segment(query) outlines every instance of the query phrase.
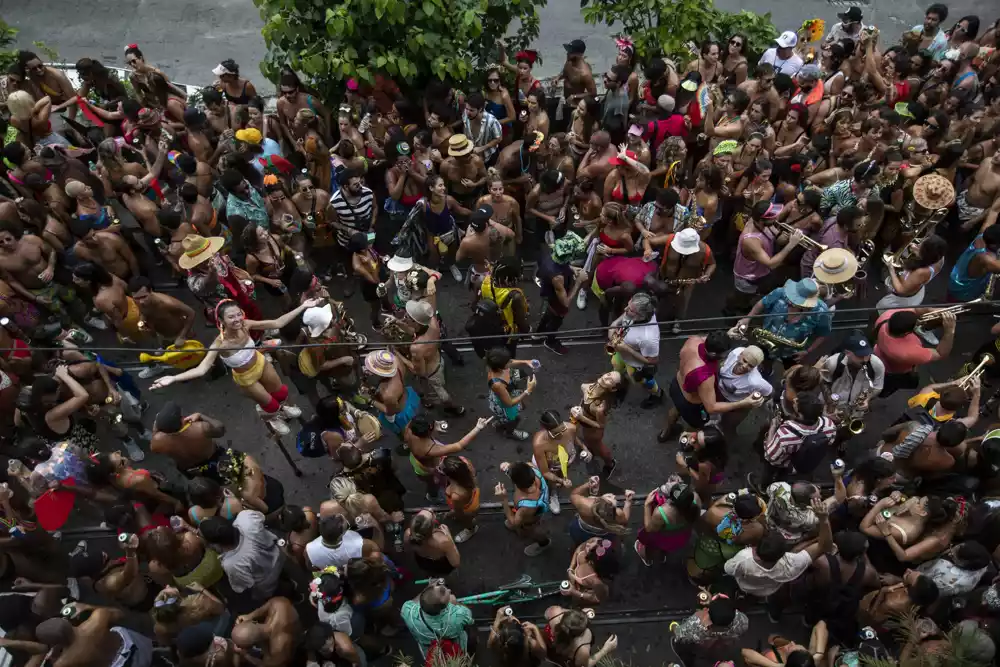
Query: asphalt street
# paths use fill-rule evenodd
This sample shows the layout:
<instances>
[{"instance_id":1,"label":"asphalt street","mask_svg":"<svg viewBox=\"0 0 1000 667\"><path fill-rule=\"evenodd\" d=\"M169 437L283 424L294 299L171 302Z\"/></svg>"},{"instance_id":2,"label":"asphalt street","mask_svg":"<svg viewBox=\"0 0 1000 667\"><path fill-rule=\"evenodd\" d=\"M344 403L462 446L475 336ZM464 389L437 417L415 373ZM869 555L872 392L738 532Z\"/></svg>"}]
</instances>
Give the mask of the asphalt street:
<instances>
[{"instance_id":1,"label":"asphalt street","mask_svg":"<svg viewBox=\"0 0 1000 667\"><path fill-rule=\"evenodd\" d=\"M232 57L263 92L268 90L256 66L265 55L260 15L251 0L34 0L28 3L15 0L1 0L0 16L19 30L18 47L30 48L33 41L40 40L57 50L62 61L73 62L85 56L124 67L124 45L138 42L147 59L178 82L195 85L212 83L211 69L221 60ZM585 25L579 10L579 0L551 0L541 11L541 33L535 45L543 60L537 71L541 77L558 73L565 56L561 45L579 37L588 42L587 58L598 71L608 68L616 55L613 37L621 26ZM819 17L831 25L848 0L716 0L716 6L731 11L770 12L778 30L795 29L805 20ZM855 2L864 8L866 22L875 22L889 36L921 22L928 0L874 0L870 2ZM947 26L965 14L979 14L984 30L996 13L996 4L983 0L962 0L948 3L952 17Z\"/></svg>"}]
</instances>

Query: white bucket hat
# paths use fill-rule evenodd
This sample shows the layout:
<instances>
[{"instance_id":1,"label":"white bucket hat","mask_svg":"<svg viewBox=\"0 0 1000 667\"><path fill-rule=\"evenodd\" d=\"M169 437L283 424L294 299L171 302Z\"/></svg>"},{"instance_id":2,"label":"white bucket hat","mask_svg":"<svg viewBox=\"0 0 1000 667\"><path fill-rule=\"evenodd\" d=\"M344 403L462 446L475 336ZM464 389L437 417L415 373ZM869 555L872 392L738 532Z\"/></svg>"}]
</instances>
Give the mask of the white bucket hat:
<instances>
[{"instance_id":1,"label":"white bucket hat","mask_svg":"<svg viewBox=\"0 0 1000 667\"><path fill-rule=\"evenodd\" d=\"M682 230L674 235L670 245L672 249L682 255L690 255L699 251L701 246L700 238L698 232L694 229L689 227Z\"/></svg>"}]
</instances>

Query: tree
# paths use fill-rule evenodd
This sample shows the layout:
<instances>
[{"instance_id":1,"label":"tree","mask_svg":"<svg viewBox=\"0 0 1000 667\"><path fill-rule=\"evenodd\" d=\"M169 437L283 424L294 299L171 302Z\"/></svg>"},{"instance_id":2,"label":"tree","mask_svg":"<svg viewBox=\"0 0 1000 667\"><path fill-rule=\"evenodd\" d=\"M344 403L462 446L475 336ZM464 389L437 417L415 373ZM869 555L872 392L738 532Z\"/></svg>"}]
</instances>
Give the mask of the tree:
<instances>
[{"instance_id":1,"label":"tree","mask_svg":"<svg viewBox=\"0 0 1000 667\"><path fill-rule=\"evenodd\" d=\"M655 56L671 59L681 68L696 56L701 40L711 37L721 42L737 32L747 37L748 53L760 54L768 47L778 34L771 21L770 13L759 15L745 10L735 13L717 9L711 0L581 0L582 15L587 23L621 24L622 32L634 41L639 58L645 60Z\"/></svg>"},{"instance_id":2,"label":"tree","mask_svg":"<svg viewBox=\"0 0 1000 667\"><path fill-rule=\"evenodd\" d=\"M335 99L343 89L342 82L352 78L371 83L377 73L387 75L403 88L421 89L432 79L464 81L494 52L496 40L504 36L513 20L519 22L518 32L507 42L520 49L539 34L538 7L544 6L548 0L344 0L336 4L315 0L254 0L265 23L262 33L269 51L260 69L267 78L276 81L283 67L291 67L326 98Z\"/></svg>"},{"instance_id":3,"label":"tree","mask_svg":"<svg viewBox=\"0 0 1000 667\"><path fill-rule=\"evenodd\" d=\"M18 49L13 48L19 30L12 27L0 17L0 70L6 72L8 68L17 62L18 58ZM50 61L58 61L58 53L44 43L39 41L33 41L32 48Z\"/></svg>"}]
</instances>

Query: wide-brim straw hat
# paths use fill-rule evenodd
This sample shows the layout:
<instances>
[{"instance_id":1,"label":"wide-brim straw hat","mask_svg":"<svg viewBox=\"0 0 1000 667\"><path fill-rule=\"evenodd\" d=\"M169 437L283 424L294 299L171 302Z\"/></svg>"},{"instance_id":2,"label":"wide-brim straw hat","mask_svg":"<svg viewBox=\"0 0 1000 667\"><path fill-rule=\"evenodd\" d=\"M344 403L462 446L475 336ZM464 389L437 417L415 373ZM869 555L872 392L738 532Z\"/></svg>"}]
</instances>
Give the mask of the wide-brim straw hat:
<instances>
[{"instance_id":1,"label":"wide-brim straw hat","mask_svg":"<svg viewBox=\"0 0 1000 667\"><path fill-rule=\"evenodd\" d=\"M205 237L195 234L189 234L180 242L184 253L178 260L178 265L183 269L187 270L195 267L210 259L219 252L225 243L225 239L221 237Z\"/></svg>"},{"instance_id":2,"label":"wide-brim straw hat","mask_svg":"<svg viewBox=\"0 0 1000 667\"><path fill-rule=\"evenodd\" d=\"M814 262L813 269L816 280L825 284L841 284L854 278L858 270L858 261L854 254L847 250L839 248L831 248L819 254Z\"/></svg>"},{"instance_id":3,"label":"wide-brim straw hat","mask_svg":"<svg viewBox=\"0 0 1000 667\"><path fill-rule=\"evenodd\" d=\"M916 204L925 209L931 211L948 207L955 201L955 189L952 183L944 176L937 174L926 174L915 181L913 188L913 197Z\"/></svg>"}]
</instances>

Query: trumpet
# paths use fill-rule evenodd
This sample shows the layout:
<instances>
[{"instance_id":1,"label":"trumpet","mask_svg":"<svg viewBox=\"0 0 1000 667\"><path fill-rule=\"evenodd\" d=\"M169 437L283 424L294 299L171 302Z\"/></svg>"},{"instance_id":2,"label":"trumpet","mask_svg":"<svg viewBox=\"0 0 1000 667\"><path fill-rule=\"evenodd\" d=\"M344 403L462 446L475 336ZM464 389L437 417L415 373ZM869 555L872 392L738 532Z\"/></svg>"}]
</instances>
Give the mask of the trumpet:
<instances>
[{"instance_id":1,"label":"trumpet","mask_svg":"<svg viewBox=\"0 0 1000 667\"><path fill-rule=\"evenodd\" d=\"M620 345L626 336L632 324L632 320L628 319L623 319L620 324L619 327L610 334L609 339L605 346L605 350L610 355L614 355L616 346Z\"/></svg>"},{"instance_id":2,"label":"trumpet","mask_svg":"<svg viewBox=\"0 0 1000 667\"><path fill-rule=\"evenodd\" d=\"M968 391L971 386L973 381L981 376L987 366L992 366L995 360L992 354L984 354L975 368L965 376L956 381L956 385L964 390Z\"/></svg>"},{"instance_id":3,"label":"trumpet","mask_svg":"<svg viewBox=\"0 0 1000 667\"><path fill-rule=\"evenodd\" d=\"M829 246L822 244L806 235L803 235L800 245L822 252L828 249ZM797 231L803 231L789 224L775 221L773 224L777 225L781 229L790 235L794 234Z\"/></svg>"},{"instance_id":4,"label":"trumpet","mask_svg":"<svg viewBox=\"0 0 1000 667\"><path fill-rule=\"evenodd\" d=\"M917 322L920 326L925 326L930 323L938 320L946 313L951 313L957 315L972 311L974 304L982 303L987 300L983 296L965 303L933 310L918 317Z\"/></svg>"}]
</instances>

